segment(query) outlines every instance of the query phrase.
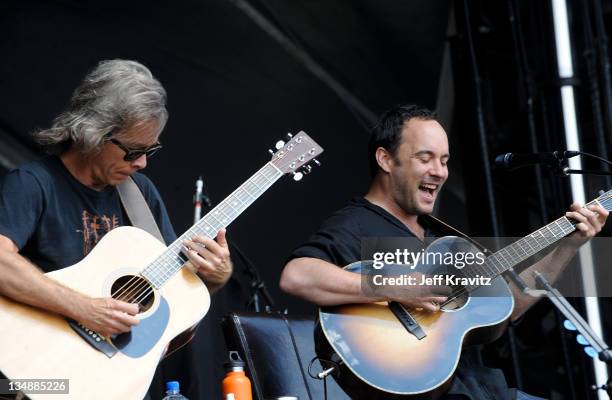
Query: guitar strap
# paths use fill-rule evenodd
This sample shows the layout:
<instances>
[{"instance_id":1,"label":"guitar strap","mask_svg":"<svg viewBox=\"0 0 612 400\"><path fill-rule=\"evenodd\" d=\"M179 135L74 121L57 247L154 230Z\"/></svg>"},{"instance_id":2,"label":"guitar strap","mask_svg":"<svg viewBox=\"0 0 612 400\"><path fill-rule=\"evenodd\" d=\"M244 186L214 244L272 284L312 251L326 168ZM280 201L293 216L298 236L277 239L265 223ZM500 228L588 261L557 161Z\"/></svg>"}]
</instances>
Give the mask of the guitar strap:
<instances>
[{"instance_id":1,"label":"guitar strap","mask_svg":"<svg viewBox=\"0 0 612 400\"><path fill-rule=\"evenodd\" d=\"M144 230L155 237L160 241L165 244L165 242L151 211L142 193L131 177L128 177L127 179L117 186L117 189L123 206L129 219L133 226L137 227Z\"/></svg>"},{"instance_id":2,"label":"guitar strap","mask_svg":"<svg viewBox=\"0 0 612 400\"><path fill-rule=\"evenodd\" d=\"M442 234L442 236L457 236L465 239L480 249L484 254L489 255L491 254L491 251L481 244L466 234L453 227L437 218L430 215L426 215L427 219L430 224L434 227L434 229Z\"/></svg>"}]
</instances>

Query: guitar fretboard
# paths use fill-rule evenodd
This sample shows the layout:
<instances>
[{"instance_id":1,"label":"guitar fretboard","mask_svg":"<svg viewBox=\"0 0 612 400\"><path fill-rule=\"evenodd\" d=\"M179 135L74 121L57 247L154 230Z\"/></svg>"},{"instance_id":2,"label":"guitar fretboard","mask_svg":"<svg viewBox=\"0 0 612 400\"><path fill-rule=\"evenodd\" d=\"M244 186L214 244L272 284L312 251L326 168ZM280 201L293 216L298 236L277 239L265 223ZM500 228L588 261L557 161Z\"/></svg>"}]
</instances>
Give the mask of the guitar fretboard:
<instances>
[{"instance_id":1,"label":"guitar fretboard","mask_svg":"<svg viewBox=\"0 0 612 400\"><path fill-rule=\"evenodd\" d=\"M463 276L470 277L475 277L479 275L490 278L494 278L516 265L534 255L573 232L575 229L576 222L571 220L566 217L561 217L527 236L501 249L490 256L486 260L482 265L473 264L461 271ZM612 210L612 191L608 191L586 205L594 205L599 204L608 211Z\"/></svg>"},{"instance_id":2,"label":"guitar fretboard","mask_svg":"<svg viewBox=\"0 0 612 400\"><path fill-rule=\"evenodd\" d=\"M495 277L546 248L569 234L575 230L575 224L565 217L562 217L532 233L505 247L488 257L485 264L488 268L486 272L488 277Z\"/></svg>"},{"instance_id":3,"label":"guitar fretboard","mask_svg":"<svg viewBox=\"0 0 612 400\"><path fill-rule=\"evenodd\" d=\"M196 236L204 236L210 238L214 238L219 230L226 227L235 219L281 177L283 173L273 163L268 163L250 178L170 245L166 251L142 271L141 275L149 281L155 289L158 289L186 264L187 258L182 252L184 240L189 240Z\"/></svg>"}]
</instances>

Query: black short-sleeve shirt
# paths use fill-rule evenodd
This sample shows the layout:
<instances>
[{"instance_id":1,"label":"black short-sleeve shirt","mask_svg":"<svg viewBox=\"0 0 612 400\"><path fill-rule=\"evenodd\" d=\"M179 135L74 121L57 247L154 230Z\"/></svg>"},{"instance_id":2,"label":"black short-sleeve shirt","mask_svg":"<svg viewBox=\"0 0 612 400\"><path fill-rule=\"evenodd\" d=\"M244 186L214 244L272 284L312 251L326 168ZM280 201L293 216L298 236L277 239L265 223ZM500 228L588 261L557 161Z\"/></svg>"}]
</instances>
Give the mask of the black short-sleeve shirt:
<instances>
[{"instance_id":1,"label":"black short-sleeve shirt","mask_svg":"<svg viewBox=\"0 0 612 400\"><path fill-rule=\"evenodd\" d=\"M402 222L384 209L370 202L362 197L354 197L348 205L336 212L326 220L322 224L318 231L310 237L308 241L296 248L292 253L291 258L306 257L318 258L332 263L339 266L343 266L359 260L361 256L361 240L370 237L417 237ZM419 216L418 221L425 229L425 238L434 238L444 233L426 216Z\"/></svg>"},{"instance_id":2,"label":"black short-sleeve shirt","mask_svg":"<svg viewBox=\"0 0 612 400\"><path fill-rule=\"evenodd\" d=\"M117 227L130 224L121 204L117 189L111 186L107 187L100 192L85 186L72 176L58 157L49 156L42 159L29 163L9 172L0 179L0 235L4 235L15 242L21 253L46 272L73 265L83 259L106 233ZM165 207L154 184L144 174L136 173L132 177L144 196L167 244L173 242L176 237Z\"/></svg>"}]
</instances>

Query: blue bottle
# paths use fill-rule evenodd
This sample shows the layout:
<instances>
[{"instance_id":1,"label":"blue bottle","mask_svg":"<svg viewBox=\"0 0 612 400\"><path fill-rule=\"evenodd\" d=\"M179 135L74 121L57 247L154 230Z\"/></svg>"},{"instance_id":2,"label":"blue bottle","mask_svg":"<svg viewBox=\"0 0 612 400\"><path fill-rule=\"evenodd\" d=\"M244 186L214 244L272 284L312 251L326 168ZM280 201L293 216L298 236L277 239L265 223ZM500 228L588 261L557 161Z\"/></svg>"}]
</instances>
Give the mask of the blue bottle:
<instances>
[{"instance_id":1,"label":"blue bottle","mask_svg":"<svg viewBox=\"0 0 612 400\"><path fill-rule=\"evenodd\" d=\"M180 394L180 389L179 382L177 381L168 381L166 384L166 396L161 400L188 400L187 398Z\"/></svg>"}]
</instances>

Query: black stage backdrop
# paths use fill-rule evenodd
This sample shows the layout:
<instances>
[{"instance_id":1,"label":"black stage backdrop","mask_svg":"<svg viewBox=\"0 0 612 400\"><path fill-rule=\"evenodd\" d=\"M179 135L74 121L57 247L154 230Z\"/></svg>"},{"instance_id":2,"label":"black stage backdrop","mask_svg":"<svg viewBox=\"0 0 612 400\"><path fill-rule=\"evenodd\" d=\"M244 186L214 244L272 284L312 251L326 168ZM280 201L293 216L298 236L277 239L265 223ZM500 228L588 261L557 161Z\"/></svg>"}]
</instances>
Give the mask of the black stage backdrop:
<instances>
[{"instance_id":1,"label":"black stage backdrop","mask_svg":"<svg viewBox=\"0 0 612 400\"><path fill-rule=\"evenodd\" d=\"M138 60L148 66L168 91L169 122L161 138L165 149L151 161L145 172L157 184L178 234L192 225L192 197L196 178L201 175L215 205L270 159L267 149L288 132L306 131L325 148L320 167L298 184L285 177L230 226L227 234L257 266L279 309L289 308L290 312L311 312L313 308L279 292L278 285L280 270L291 249L307 237L328 214L368 187L366 152L368 122L279 45L230 1L221 0L183 1L3 1L0 7L0 129L31 147L28 134L37 128L48 127L52 118L60 112L84 74L100 60L118 58ZM411 101L435 107L449 7L446 1L420 1L386 7L395 1L317 1L289 2L279 0L250 3L376 114L397 103ZM213 297L211 309L191 344L163 362L164 376L155 383L161 398L163 380L179 378L185 394L192 399L218 399L225 352L218 319L229 310L244 310L249 297L249 281L239 260L233 277L224 290Z\"/></svg>"},{"instance_id":2,"label":"black stage backdrop","mask_svg":"<svg viewBox=\"0 0 612 400\"><path fill-rule=\"evenodd\" d=\"M285 177L228 228L228 235L256 265L280 311L286 308L292 313L313 313L314 307L280 292L278 285L280 271L291 250L313 232L327 215L367 188L369 181L366 154L367 133L375 116L397 103L416 102L440 110L451 140L451 176L441 196L438 216L474 235L491 235L495 218L503 235L524 235L562 213L570 202L566 184L546 172L539 186L532 170L512 174L493 172L493 183L487 187L483 174L495 154L510 151L530 152L535 142L540 152L563 149L549 10L544 2L510 0L506 2L423 0L288 0L82 1L30 1L8 0L0 2L0 146L16 140L21 147L39 153L28 136L34 129L45 128L64 107L81 78L102 59L133 59L146 64L167 89L170 120L161 138L165 149L151 161L145 172L157 185L179 235L192 224L192 199L196 178L201 175L215 205L270 159L267 149L288 132L306 131L325 148L320 167L298 184ZM503 366L510 383L542 396L560 398L589 398L588 361L574 345L564 343L566 334L555 329L555 315L547 303L541 302L515 332L492 345L493 365ZM190 399L218 399L226 353L218 322L227 311L246 310L250 282L239 259L234 256L236 271L227 286L212 298L212 306L192 343L164 361L153 385L154 398L162 398L163 380L178 379ZM595 153L590 113L597 114L584 87L577 89L585 148ZM289 46L282 46L238 6L251 5ZM534 96L536 130L531 137L527 121L529 95ZM577 37L577 74L583 74L585 50ZM584 2L571 1L570 19L575 26ZM548 209L538 207L537 187L544 187ZM498 212L491 218L488 194L492 194ZM599 180L588 181L593 190L607 186ZM609 311L609 302L602 304L604 317ZM483 141L488 143L488 153L483 155ZM574 384L571 376L583 373ZM520 18L508 18L511 10ZM520 357L510 356L518 348Z\"/></svg>"}]
</instances>

